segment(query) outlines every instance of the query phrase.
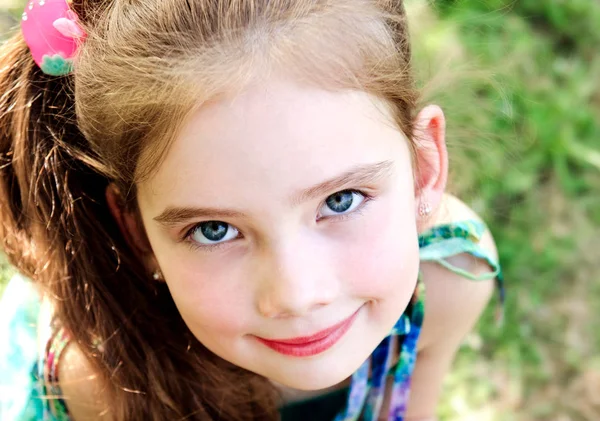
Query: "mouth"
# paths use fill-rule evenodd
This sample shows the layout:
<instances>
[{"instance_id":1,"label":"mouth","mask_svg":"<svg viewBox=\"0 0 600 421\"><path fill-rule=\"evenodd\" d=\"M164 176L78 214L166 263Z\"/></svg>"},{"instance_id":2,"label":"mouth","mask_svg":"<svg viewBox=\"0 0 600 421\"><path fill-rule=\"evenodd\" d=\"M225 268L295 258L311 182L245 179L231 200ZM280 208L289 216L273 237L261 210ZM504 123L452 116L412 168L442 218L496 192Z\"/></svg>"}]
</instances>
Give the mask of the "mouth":
<instances>
[{"instance_id":1,"label":"mouth","mask_svg":"<svg viewBox=\"0 0 600 421\"><path fill-rule=\"evenodd\" d=\"M328 328L311 335L286 339L277 339L273 340L257 337L255 338L263 344L281 354L298 357L307 357L319 354L326 351L338 342L350 328L355 320L360 310L360 308L346 319Z\"/></svg>"}]
</instances>

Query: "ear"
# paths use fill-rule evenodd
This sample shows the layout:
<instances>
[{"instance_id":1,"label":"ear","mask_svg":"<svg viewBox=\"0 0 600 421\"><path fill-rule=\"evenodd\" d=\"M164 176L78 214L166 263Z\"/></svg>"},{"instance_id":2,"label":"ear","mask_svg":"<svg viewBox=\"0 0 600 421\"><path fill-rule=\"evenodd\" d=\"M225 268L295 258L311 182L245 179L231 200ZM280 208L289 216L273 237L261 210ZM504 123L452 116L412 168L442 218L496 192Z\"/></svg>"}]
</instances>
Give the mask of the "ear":
<instances>
[{"instance_id":1,"label":"ear","mask_svg":"<svg viewBox=\"0 0 600 421\"><path fill-rule=\"evenodd\" d=\"M419 211L420 205L429 205L432 210L437 209L443 197L448 177L448 159L445 138L445 117L441 108L435 105L429 105L419 113L415 121L413 137L416 151L415 191L417 195L416 199L417 210L416 208L417 219L423 218Z\"/></svg>"},{"instance_id":2,"label":"ear","mask_svg":"<svg viewBox=\"0 0 600 421\"><path fill-rule=\"evenodd\" d=\"M108 206L113 217L117 223L122 234L128 244L138 258L142 261L150 273L157 267L152 251L151 247L145 232L141 223L134 213L125 211L122 196L114 183L112 183L107 186L105 194Z\"/></svg>"}]
</instances>

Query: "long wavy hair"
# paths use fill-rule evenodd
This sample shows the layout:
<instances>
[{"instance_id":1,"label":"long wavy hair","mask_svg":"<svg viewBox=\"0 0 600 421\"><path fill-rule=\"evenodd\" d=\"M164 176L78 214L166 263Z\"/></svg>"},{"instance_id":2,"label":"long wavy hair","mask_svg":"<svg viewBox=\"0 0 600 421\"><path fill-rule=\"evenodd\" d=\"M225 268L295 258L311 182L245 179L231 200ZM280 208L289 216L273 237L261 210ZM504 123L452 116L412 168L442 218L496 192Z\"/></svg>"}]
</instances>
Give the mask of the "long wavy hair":
<instances>
[{"instance_id":1,"label":"long wavy hair","mask_svg":"<svg viewBox=\"0 0 600 421\"><path fill-rule=\"evenodd\" d=\"M242 89L248 84L279 73L329 90L360 89L386 101L400 131L410 135L418 96L412 78L406 17L402 0L74 0L72 5L89 35L81 48L73 76L49 77L36 67L20 32L0 48L0 236L3 248L13 265L35 282L52 299L58 320L65 326L107 389L114 420L277 420L277 398L268 380L235 366L214 355L195 339L181 318L164 283L155 282L122 235L109 210L105 196L106 187L113 182L121 193L121 205L125 211L137 212L136 185L157 168L186 117L208 100Z\"/></svg>"}]
</instances>

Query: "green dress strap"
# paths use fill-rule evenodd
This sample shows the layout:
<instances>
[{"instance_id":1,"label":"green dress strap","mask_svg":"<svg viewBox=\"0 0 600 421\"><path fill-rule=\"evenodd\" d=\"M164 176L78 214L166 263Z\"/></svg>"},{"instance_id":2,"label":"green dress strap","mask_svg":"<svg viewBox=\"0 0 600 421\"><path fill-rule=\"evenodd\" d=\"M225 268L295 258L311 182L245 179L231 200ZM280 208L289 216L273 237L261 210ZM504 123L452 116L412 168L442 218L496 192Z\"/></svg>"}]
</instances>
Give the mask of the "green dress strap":
<instances>
[{"instance_id":1,"label":"green dress strap","mask_svg":"<svg viewBox=\"0 0 600 421\"><path fill-rule=\"evenodd\" d=\"M419 236L420 260L438 263L452 272L475 281L494 279L497 287L499 303L497 317L500 321L503 317L503 310L505 299L505 288L503 274L497 258L486 249L480 245L480 241L487 228L484 223L476 220L466 220L435 226ZM474 274L456 266L446 259L462 253L470 254L486 262L490 266L490 271L479 274Z\"/></svg>"}]
</instances>

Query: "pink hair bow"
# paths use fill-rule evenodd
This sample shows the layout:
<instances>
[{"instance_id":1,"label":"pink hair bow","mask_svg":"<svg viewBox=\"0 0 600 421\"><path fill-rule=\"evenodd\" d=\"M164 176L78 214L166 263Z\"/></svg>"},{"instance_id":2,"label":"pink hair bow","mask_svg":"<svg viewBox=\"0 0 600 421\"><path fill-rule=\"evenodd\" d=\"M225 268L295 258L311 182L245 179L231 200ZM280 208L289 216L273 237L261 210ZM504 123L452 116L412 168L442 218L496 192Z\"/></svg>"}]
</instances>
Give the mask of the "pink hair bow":
<instances>
[{"instance_id":1,"label":"pink hair bow","mask_svg":"<svg viewBox=\"0 0 600 421\"><path fill-rule=\"evenodd\" d=\"M54 76L61 76L70 74L73 70L75 57L80 43L86 38L86 33L79 24L77 15L70 9L69 0L30 0L22 16L21 27L23 36L37 65L41 68L44 73Z\"/></svg>"}]
</instances>

